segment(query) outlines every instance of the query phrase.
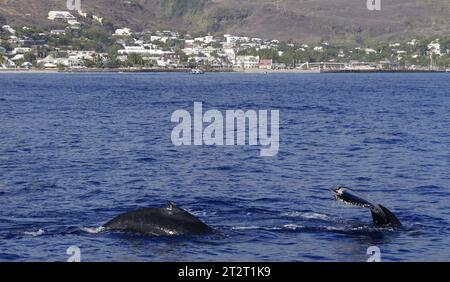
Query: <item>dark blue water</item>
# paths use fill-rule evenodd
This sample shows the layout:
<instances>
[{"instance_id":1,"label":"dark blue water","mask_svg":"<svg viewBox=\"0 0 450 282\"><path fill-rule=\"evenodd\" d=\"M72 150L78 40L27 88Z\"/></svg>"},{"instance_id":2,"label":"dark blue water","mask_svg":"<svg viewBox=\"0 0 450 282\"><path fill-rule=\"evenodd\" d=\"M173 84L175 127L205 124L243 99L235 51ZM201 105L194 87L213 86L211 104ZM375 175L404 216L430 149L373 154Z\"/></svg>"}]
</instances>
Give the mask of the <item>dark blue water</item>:
<instances>
[{"instance_id":1,"label":"dark blue water","mask_svg":"<svg viewBox=\"0 0 450 282\"><path fill-rule=\"evenodd\" d=\"M437 261L450 260L450 76L446 74L328 74L319 75L271 74L207 74L199 77L186 74L0 74L0 261L66 261L66 248L78 245L82 261L220 261L224 260L239 261L366 261L368 246L379 246L383 261ZM281 141L279 154L272 158L259 157L259 147L174 147L169 137L174 125L170 121L171 113L178 109L192 110L194 101L203 102L204 109L279 109L281 121ZM169 199L196 215L218 231L214 235L176 238L151 238L139 235L105 232L91 235L86 228L99 226L120 213L142 207L164 206ZM372 228L369 210L345 206L334 202L329 189L338 185L347 185L395 212L405 226L400 230Z\"/></svg>"}]
</instances>

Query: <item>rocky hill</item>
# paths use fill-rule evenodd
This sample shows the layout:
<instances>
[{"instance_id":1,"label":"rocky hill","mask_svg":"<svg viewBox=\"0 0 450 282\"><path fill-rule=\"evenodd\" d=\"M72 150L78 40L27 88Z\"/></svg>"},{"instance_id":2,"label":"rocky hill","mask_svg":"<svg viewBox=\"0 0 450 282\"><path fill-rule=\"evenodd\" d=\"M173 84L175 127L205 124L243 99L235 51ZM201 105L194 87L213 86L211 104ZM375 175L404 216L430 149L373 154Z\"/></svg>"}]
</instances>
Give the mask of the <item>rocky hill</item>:
<instances>
[{"instance_id":1,"label":"rocky hill","mask_svg":"<svg viewBox=\"0 0 450 282\"><path fill-rule=\"evenodd\" d=\"M369 11L366 6L366 0L218 0L81 0L82 10L101 16L119 27L127 26L136 29L174 29L195 32L229 33L269 38L307 42L320 40L339 41L354 41L372 39L397 39L415 36L448 35L450 28L450 0L381 0L382 11ZM66 0L0 0L0 22L6 22L13 25L24 25L50 27L55 24L46 19L49 10L66 10Z\"/></svg>"}]
</instances>

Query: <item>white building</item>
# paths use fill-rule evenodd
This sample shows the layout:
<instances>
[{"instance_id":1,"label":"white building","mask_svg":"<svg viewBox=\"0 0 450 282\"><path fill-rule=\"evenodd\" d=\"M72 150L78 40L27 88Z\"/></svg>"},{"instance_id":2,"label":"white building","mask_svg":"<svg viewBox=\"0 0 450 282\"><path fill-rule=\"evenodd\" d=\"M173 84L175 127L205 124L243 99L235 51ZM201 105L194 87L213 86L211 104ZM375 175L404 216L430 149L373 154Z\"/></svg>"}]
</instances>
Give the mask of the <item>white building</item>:
<instances>
[{"instance_id":1,"label":"white building","mask_svg":"<svg viewBox=\"0 0 450 282\"><path fill-rule=\"evenodd\" d=\"M61 30L57 29L59 30L51 30L50 33L52 35L64 35L66 31L65 30Z\"/></svg>"},{"instance_id":2,"label":"white building","mask_svg":"<svg viewBox=\"0 0 450 282\"><path fill-rule=\"evenodd\" d=\"M105 55L100 53L96 53L95 51L69 51L68 54L68 66L73 68L74 67L83 67L85 63L85 61L92 61L97 56L103 60L105 60Z\"/></svg>"},{"instance_id":3,"label":"white building","mask_svg":"<svg viewBox=\"0 0 450 282\"><path fill-rule=\"evenodd\" d=\"M434 41L433 41L427 46L429 51L431 54L442 55L441 51L441 47L438 39Z\"/></svg>"},{"instance_id":4,"label":"white building","mask_svg":"<svg viewBox=\"0 0 450 282\"><path fill-rule=\"evenodd\" d=\"M103 18L95 15L93 15L93 20L99 22L97 23L103 24Z\"/></svg>"},{"instance_id":5,"label":"white building","mask_svg":"<svg viewBox=\"0 0 450 282\"><path fill-rule=\"evenodd\" d=\"M16 55L12 58L10 59L13 61L18 61L24 59L24 55L22 54L18 54Z\"/></svg>"},{"instance_id":6,"label":"white building","mask_svg":"<svg viewBox=\"0 0 450 282\"><path fill-rule=\"evenodd\" d=\"M321 52L323 51L323 47L321 46L315 46L313 49L314 51Z\"/></svg>"},{"instance_id":7,"label":"white building","mask_svg":"<svg viewBox=\"0 0 450 282\"><path fill-rule=\"evenodd\" d=\"M92 60L93 58L97 53L94 51L68 51L68 55L69 57L89 60Z\"/></svg>"},{"instance_id":8,"label":"white building","mask_svg":"<svg viewBox=\"0 0 450 282\"><path fill-rule=\"evenodd\" d=\"M76 20L76 17L71 14L70 12L66 11L49 11L48 15L48 19L54 21L64 21L66 22L70 20Z\"/></svg>"},{"instance_id":9,"label":"white building","mask_svg":"<svg viewBox=\"0 0 450 282\"><path fill-rule=\"evenodd\" d=\"M250 41L250 38L248 37L234 36L227 34L223 36L226 38L226 42L229 43L246 43Z\"/></svg>"},{"instance_id":10,"label":"white building","mask_svg":"<svg viewBox=\"0 0 450 282\"><path fill-rule=\"evenodd\" d=\"M118 54L121 55L125 55L136 54L142 56L154 57L155 56L161 56L165 53L164 52L163 50L156 49L149 46L145 47L146 46L126 46L122 49L118 50Z\"/></svg>"},{"instance_id":11,"label":"white building","mask_svg":"<svg viewBox=\"0 0 450 282\"><path fill-rule=\"evenodd\" d=\"M371 54L375 54L378 52L376 50L369 48L365 48L364 50L367 55Z\"/></svg>"},{"instance_id":12,"label":"white building","mask_svg":"<svg viewBox=\"0 0 450 282\"><path fill-rule=\"evenodd\" d=\"M230 48L226 48L222 49L222 51L224 55L228 60L228 61L233 63L234 65L236 58L236 57L234 49Z\"/></svg>"},{"instance_id":13,"label":"white building","mask_svg":"<svg viewBox=\"0 0 450 282\"><path fill-rule=\"evenodd\" d=\"M420 42L416 39L413 39L407 43L409 45L414 47Z\"/></svg>"},{"instance_id":14,"label":"white building","mask_svg":"<svg viewBox=\"0 0 450 282\"><path fill-rule=\"evenodd\" d=\"M82 11L83 10L79 10L77 11L80 16L86 18L87 18L88 14L87 13Z\"/></svg>"},{"instance_id":15,"label":"white building","mask_svg":"<svg viewBox=\"0 0 450 282\"><path fill-rule=\"evenodd\" d=\"M74 29L79 29L81 27L81 23L76 20L68 20L67 22L73 30Z\"/></svg>"},{"instance_id":16,"label":"white building","mask_svg":"<svg viewBox=\"0 0 450 282\"><path fill-rule=\"evenodd\" d=\"M3 30L12 34L15 34L16 32L12 27L8 25L6 25L2 26L2 28Z\"/></svg>"},{"instance_id":17,"label":"white building","mask_svg":"<svg viewBox=\"0 0 450 282\"><path fill-rule=\"evenodd\" d=\"M131 36L132 34L132 32L130 28L125 28L121 29L117 29L113 35L114 36Z\"/></svg>"},{"instance_id":18,"label":"white building","mask_svg":"<svg viewBox=\"0 0 450 282\"><path fill-rule=\"evenodd\" d=\"M157 35L153 35L150 37L150 41L159 41L165 43L171 38L169 36L161 35L162 36Z\"/></svg>"},{"instance_id":19,"label":"white building","mask_svg":"<svg viewBox=\"0 0 450 282\"><path fill-rule=\"evenodd\" d=\"M21 64L20 67L23 68L27 69L31 69L33 65L32 64L31 62L25 62Z\"/></svg>"},{"instance_id":20,"label":"white building","mask_svg":"<svg viewBox=\"0 0 450 282\"><path fill-rule=\"evenodd\" d=\"M31 48L21 47L17 47L13 49L12 54L23 54L27 53L31 51Z\"/></svg>"},{"instance_id":21,"label":"white building","mask_svg":"<svg viewBox=\"0 0 450 282\"><path fill-rule=\"evenodd\" d=\"M259 56L237 56L235 60L235 67L237 67L247 69L258 68L260 60L259 61Z\"/></svg>"},{"instance_id":22,"label":"white building","mask_svg":"<svg viewBox=\"0 0 450 282\"><path fill-rule=\"evenodd\" d=\"M401 45L400 43L393 43L389 44L389 47L393 48L398 47L402 46Z\"/></svg>"},{"instance_id":23,"label":"white building","mask_svg":"<svg viewBox=\"0 0 450 282\"><path fill-rule=\"evenodd\" d=\"M59 65L69 66L70 65L69 60L68 58L56 58L51 55L49 55L45 58L36 62L39 64L43 64L45 68L56 68L58 64Z\"/></svg>"},{"instance_id":24,"label":"white building","mask_svg":"<svg viewBox=\"0 0 450 282\"><path fill-rule=\"evenodd\" d=\"M209 44L215 42L216 42L216 41L213 36L209 35L207 36L205 36L204 39L204 43Z\"/></svg>"}]
</instances>

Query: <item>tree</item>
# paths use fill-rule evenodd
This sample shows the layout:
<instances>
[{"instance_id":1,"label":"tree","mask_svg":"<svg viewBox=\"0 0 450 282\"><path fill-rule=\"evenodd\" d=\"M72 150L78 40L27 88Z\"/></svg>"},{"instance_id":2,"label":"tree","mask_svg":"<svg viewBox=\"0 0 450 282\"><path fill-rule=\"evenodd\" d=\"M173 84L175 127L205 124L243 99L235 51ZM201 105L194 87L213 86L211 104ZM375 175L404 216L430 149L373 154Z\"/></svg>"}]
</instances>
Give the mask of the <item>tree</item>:
<instances>
[{"instance_id":1,"label":"tree","mask_svg":"<svg viewBox=\"0 0 450 282\"><path fill-rule=\"evenodd\" d=\"M121 66L121 61L118 60L117 57L108 57L108 59L106 63L106 67L109 68L117 68Z\"/></svg>"},{"instance_id":2,"label":"tree","mask_svg":"<svg viewBox=\"0 0 450 282\"><path fill-rule=\"evenodd\" d=\"M130 54L129 56L128 54L127 62L129 66L143 66L145 62L144 63L143 57L137 54Z\"/></svg>"},{"instance_id":3,"label":"tree","mask_svg":"<svg viewBox=\"0 0 450 282\"><path fill-rule=\"evenodd\" d=\"M33 52L29 52L25 54L24 55L24 62L29 62L33 64L33 66L36 62L36 57L34 53Z\"/></svg>"},{"instance_id":4,"label":"tree","mask_svg":"<svg viewBox=\"0 0 450 282\"><path fill-rule=\"evenodd\" d=\"M5 18L1 15L0 16L0 26L6 25L7 22Z\"/></svg>"},{"instance_id":5,"label":"tree","mask_svg":"<svg viewBox=\"0 0 450 282\"><path fill-rule=\"evenodd\" d=\"M102 57L98 55L94 55L92 59L91 60L85 59L84 58L83 63L86 67L91 68L102 68L104 66Z\"/></svg>"},{"instance_id":6,"label":"tree","mask_svg":"<svg viewBox=\"0 0 450 282\"><path fill-rule=\"evenodd\" d=\"M257 55L259 55L260 59L271 59L275 61L278 61L279 57L278 55L278 51L274 49L260 49Z\"/></svg>"},{"instance_id":7,"label":"tree","mask_svg":"<svg viewBox=\"0 0 450 282\"><path fill-rule=\"evenodd\" d=\"M183 51L179 50L178 49L175 53L180 56L180 62L187 62L189 58Z\"/></svg>"},{"instance_id":8,"label":"tree","mask_svg":"<svg viewBox=\"0 0 450 282\"><path fill-rule=\"evenodd\" d=\"M62 64L58 64L57 67L58 70L61 71L65 70L66 68L66 66Z\"/></svg>"},{"instance_id":9,"label":"tree","mask_svg":"<svg viewBox=\"0 0 450 282\"><path fill-rule=\"evenodd\" d=\"M292 50L288 50L286 51L285 51L279 60L282 63L286 64L288 66L293 64L294 60L294 52L293 54Z\"/></svg>"},{"instance_id":10,"label":"tree","mask_svg":"<svg viewBox=\"0 0 450 282\"><path fill-rule=\"evenodd\" d=\"M110 46L107 51L108 54L107 57L106 67L111 68L116 68L120 67L121 63L118 59L118 50L119 50L123 48L122 46L118 44L113 44L115 45Z\"/></svg>"}]
</instances>

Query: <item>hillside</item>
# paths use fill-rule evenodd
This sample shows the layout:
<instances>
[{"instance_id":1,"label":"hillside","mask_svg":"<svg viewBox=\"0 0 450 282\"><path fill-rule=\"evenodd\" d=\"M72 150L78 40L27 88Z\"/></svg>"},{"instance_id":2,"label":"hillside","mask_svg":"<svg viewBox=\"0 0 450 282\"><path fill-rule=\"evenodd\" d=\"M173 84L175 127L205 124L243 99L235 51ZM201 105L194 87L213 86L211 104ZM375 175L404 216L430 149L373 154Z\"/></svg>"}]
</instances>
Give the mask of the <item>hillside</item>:
<instances>
[{"instance_id":1,"label":"hillside","mask_svg":"<svg viewBox=\"0 0 450 282\"><path fill-rule=\"evenodd\" d=\"M340 41L357 41L363 39L385 39L447 34L450 29L450 0L382 0L382 11L369 11L366 7L366 0L248 0L102 0L82 0L82 9L103 17L118 27L126 26L136 29L174 29L195 32L229 33L270 38L308 42L321 40ZM49 10L65 9L66 0L0 0L0 19L14 25L22 25L50 27L54 24L46 19Z\"/></svg>"}]
</instances>

